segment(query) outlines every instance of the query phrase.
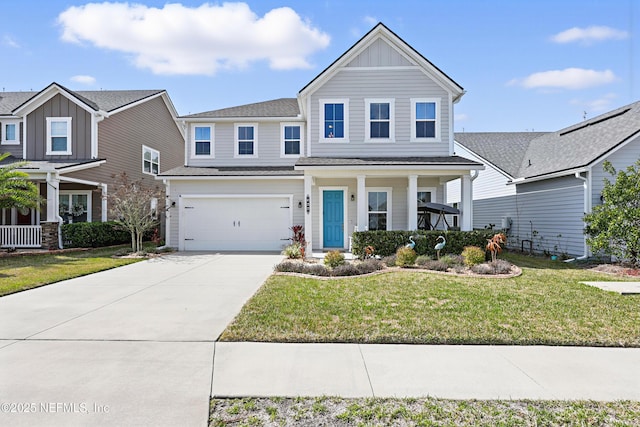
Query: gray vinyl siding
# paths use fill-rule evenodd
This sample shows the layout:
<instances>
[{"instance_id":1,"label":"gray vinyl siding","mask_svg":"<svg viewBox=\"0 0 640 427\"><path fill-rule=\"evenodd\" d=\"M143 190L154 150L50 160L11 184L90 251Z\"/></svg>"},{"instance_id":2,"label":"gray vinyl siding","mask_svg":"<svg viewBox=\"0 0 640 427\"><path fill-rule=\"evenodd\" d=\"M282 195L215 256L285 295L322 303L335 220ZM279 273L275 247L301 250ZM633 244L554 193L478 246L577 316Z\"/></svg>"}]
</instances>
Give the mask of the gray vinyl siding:
<instances>
[{"instance_id":1,"label":"gray vinyl siding","mask_svg":"<svg viewBox=\"0 0 640 427\"><path fill-rule=\"evenodd\" d=\"M532 239L534 243L534 250L541 251L547 250L551 252L566 252L571 255L584 255L584 225L582 220L584 213L584 188L581 181L572 176L525 184L517 185L517 215L512 228L512 233L518 243L522 239ZM537 231L537 236L531 236L531 229ZM554 245L559 245L556 250Z\"/></svg>"},{"instance_id":2,"label":"gray vinyl siding","mask_svg":"<svg viewBox=\"0 0 640 427\"><path fill-rule=\"evenodd\" d=\"M622 170L640 159L640 135L629 142L624 146L607 157L614 167L618 171ZM606 178L613 183L616 179L602 169L603 162L598 162L592 169L592 207L601 204L600 196L604 187L604 179Z\"/></svg>"},{"instance_id":3,"label":"gray vinyl siding","mask_svg":"<svg viewBox=\"0 0 640 427\"><path fill-rule=\"evenodd\" d=\"M27 160L74 160L91 158L91 114L64 96L58 94L27 115ZM71 117L71 155L46 155L47 117Z\"/></svg>"},{"instance_id":4,"label":"gray vinyl siding","mask_svg":"<svg viewBox=\"0 0 640 427\"><path fill-rule=\"evenodd\" d=\"M176 202L175 206L168 211L170 225L168 233L170 245L178 248L179 238L179 223L178 200L181 195L211 195L224 194L239 195L272 194L293 195L293 225L304 225L304 208L298 208L298 202L302 202L304 207L304 189L303 180L299 179L277 180L262 180L258 179L243 180L177 180L171 181L169 199Z\"/></svg>"},{"instance_id":5,"label":"gray vinyl siding","mask_svg":"<svg viewBox=\"0 0 640 427\"><path fill-rule=\"evenodd\" d=\"M142 179L147 185L160 188L164 192L164 186L151 175L142 173L142 145L160 151L160 172L183 165L184 161L183 138L176 125L172 115L161 98L157 97L149 101L121 111L105 119L98 124L98 158L106 160L106 163L98 167L65 175L70 177L108 184L108 191L112 190L115 177L126 171L130 180L137 180ZM101 215L99 206L98 211L93 217L93 221L100 221Z\"/></svg>"},{"instance_id":6,"label":"gray vinyl siding","mask_svg":"<svg viewBox=\"0 0 640 427\"><path fill-rule=\"evenodd\" d=\"M455 144L455 151L457 155L485 164L485 169L480 171L477 177L473 182L473 196L474 200L478 200L516 195L516 190L515 185L507 185L509 178L499 171L458 144ZM459 179L458 182L459 189Z\"/></svg>"},{"instance_id":7,"label":"gray vinyl siding","mask_svg":"<svg viewBox=\"0 0 640 427\"><path fill-rule=\"evenodd\" d=\"M319 157L413 156L449 156L449 131L450 125L448 92L423 73L419 67L413 68L394 68L341 70L314 93L310 98L309 120L310 124L311 157ZM366 121L365 112L365 102L366 98L395 98L395 143L378 143L364 142ZM411 98L440 98L439 110L440 118L440 142L411 142ZM349 143L332 142L328 143L319 143L320 129L324 126L320 122L320 99L349 99Z\"/></svg>"},{"instance_id":8,"label":"gray vinyl siding","mask_svg":"<svg viewBox=\"0 0 640 427\"><path fill-rule=\"evenodd\" d=\"M209 123L197 123L197 125L208 126L213 125L214 152L215 158L192 158L193 145L192 128L190 123L187 127L187 165L196 167L217 166L293 166L298 158L292 157L281 158L281 151L282 140L281 131L281 122L260 122L248 120L235 122ZM257 157L235 158L235 124L254 124L257 128L254 132L254 138L257 133L257 145L254 141L254 151L257 147ZM299 122L301 129L301 150L304 150L304 122ZM297 123L294 119L285 123Z\"/></svg>"},{"instance_id":9,"label":"gray vinyl siding","mask_svg":"<svg viewBox=\"0 0 640 427\"><path fill-rule=\"evenodd\" d=\"M503 217L511 217L514 225L517 217L516 200L516 196L506 196L488 199L474 200L473 205L473 229L482 229L487 228L492 223L495 229L501 228L502 220Z\"/></svg>"},{"instance_id":10,"label":"gray vinyl siding","mask_svg":"<svg viewBox=\"0 0 640 427\"><path fill-rule=\"evenodd\" d=\"M377 38L375 41L346 65L346 67L373 67L396 66L409 66L413 64L402 55L387 42Z\"/></svg>"}]
</instances>

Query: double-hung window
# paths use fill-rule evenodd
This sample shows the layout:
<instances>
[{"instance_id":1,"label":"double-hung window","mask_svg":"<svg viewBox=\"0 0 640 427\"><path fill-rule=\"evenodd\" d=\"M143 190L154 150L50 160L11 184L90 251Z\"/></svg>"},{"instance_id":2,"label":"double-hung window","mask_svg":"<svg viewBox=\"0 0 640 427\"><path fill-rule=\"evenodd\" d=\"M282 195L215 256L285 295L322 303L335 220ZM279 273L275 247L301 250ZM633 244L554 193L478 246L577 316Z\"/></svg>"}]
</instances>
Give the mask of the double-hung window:
<instances>
[{"instance_id":1,"label":"double-hung window","mask_svg":"<svg viewBox=\"0 0 640 427\"><path fill-rule=\"evenodd\" d=\"M395 138L395 103L393 99L365 99L366 126L365 131L365 140L373 142L393 142Z\"/></svg>"},{"instance_id":2,"label":"double-hung window","mask_svg":"<svg viewBox=\"0 0 640 427\"><path fill-rule=\"evenodd\" d=\"M301 153L302 133L302 128L300 124L283 123L281 127L282 141L281 157L299 157Z\"/></svg>"},{"instance_id":3,"label":"double-hung window","mask_svg":"<svg viewBox=\"0 0 640 427\"><path fill-rule=\"evenodd\" d=\"M257 157L257 124L235 124L235 153L234 157Z\"/></svg>"},{"instance_id":4,"label":"double-hung window","mask_svg":"<svg viewBox=\"0 0 640 427\"><path fill-rule=\"evenodd\" d=\"M321 126L320 140L326 142L348 142L349 136L349 104L346 98L341 100L320 100L320 120Z\"/></svg>"},{"instance_id":5,"label":"double-hung window","mask_svg":"<svg viewBox=\"0 0 640 427\"><path fill-rule=\"evenodd\" d=\"M60 191L59 198L59 213L65 223L84 222L91 222L91 191L83 192Z\"/></svg>"},{"instance_id":6,"label":"double-hung window","mask_svg":"<svg viewBox=\"0 0 640 427\"><path fill-rule=\"evenodd\" d=\"M367 190L368 214L368 230L391 230L391 188L372 188Z\"/></svg>"},{"instance_id":7,"label":"double-hung window","mask_svg":"<svg viewBox=\"0 0 640 427\"><path fill-rule=\"evenodd\" d=\"M192 125L192 158L205 157L214 157L214 150L213 133L214 129L213 125L208 125L204 126L198 125Z\"/></svg>"},{"instance_id":8,"label":"double-hung window","mask_svg":"<svg viewBox=\"0 0 640 427\"><path fill-rule=\"evenodd\" d=\"M19 144L19 122L4 122L2 132L2 144L10 145L13 144Z\"/></svg>"},{"instance_id":9,"label":"double-hung window","mask_svg":"<svg viewBox=\"0 0 640 427\"><path fill-rule=\"evenodd\" d=\"M46 155L68 155L72 154L71 145L72 141L71 128L72 117L46 117L47 131L47 140Z\"/></svg>"},{"instance_id":10,"label":"double-hung window","mask_svg":"<svg viewBox=\"0 0 640 427\"><path fill-rule=\"evenodd\" d=\"M158 174L160 169L159 164L159 151L156 150L143 145L142 150L142 159L143 173L147 174L156 175Z\"/></svg>"},{"instance_id":11,"label":"double-hung window","mask_svg":"<svg viewBox=\"0 0 640 427\"><path fill-rule=\"evenodd\" d=\"M439 132L440 124L439 109L440 99L421 98L411 99L412 141L439 141L440 137Z\"/></svg>"}]
</instances>

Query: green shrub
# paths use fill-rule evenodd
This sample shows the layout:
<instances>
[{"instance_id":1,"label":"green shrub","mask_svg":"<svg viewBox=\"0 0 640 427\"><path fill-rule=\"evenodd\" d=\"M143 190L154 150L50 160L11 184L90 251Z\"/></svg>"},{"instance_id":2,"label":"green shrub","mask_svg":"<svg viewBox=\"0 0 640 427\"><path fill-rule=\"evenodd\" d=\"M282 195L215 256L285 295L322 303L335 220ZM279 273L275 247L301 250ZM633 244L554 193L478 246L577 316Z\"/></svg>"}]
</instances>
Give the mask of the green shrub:
<instances>
[{"instance_id":1,"label":"green shrub","mask_svg":"<svg viewBox=\"0 0 640 427\"><path fill-rule=\"evenodd\" d=\"M382 259L382 261L387 267L392 267L396 266L396 255L394 254L386 256Z\"/></svg>"},{"instance_id":2,"label":"green shrub","mask_svg":"<svg viewBox=\"0 0 640 427\"><path fill-rule=\"evenodd\" d=\"M121 229L120 226L113 222L78 222L80 223L63 224L61 229L63 245L65 248L84 247L100 247L131 243L131 237L128 231Z\"/></svg>"},{"instance_id":3,"label":"green shrub","mask_svg":"<svg viewBox=\"0 0 640 427\"><path fill-rule=\"evenodd\" d=\"M421 255L419 256L418 256L415 263L419 266L423 266L428 263L432 261L431 257L425 255Z\"/></svg>"},{"instance_id":4,"label":"green shrub","mask_svg":"<svg viewBox=\"0 0 640 427\"><path fill-rule=\"evenodd\" d=\"M446 239L446 244L440 255L451 254L460 254L465 246L473 246L484 247L486 243L496 232L489 230L459 231L427 230L415 230L413 231L371 231L353 232L352 237L352 253L360 258L365 258L365 247L370 246L375 247L375 255L383 257L393 255L397 249L407 244L409 236L413 234L416 244L414 249L418 255L425 255L435 258L436 254L435 248L437 236L443 235Z\"/></svg>"},{"instance_id":5,"label":"green shrub","mask_svg":"<svg viewBox=\"0 0 640 427\"><path fill-rule=\"evenodd\" d=\"M452 268L456 266L456 265L460 266L464 265L464 260L462 256L460 255L446 254L448 255L441 256L440 261L444 263L449 267Z\"/></svg>"},{"instance_id":6,"label":"green shrub","mask_svg":"<svg viewBox=\"0 0 640 427\"><path fill-rule=\"evenodd\" d=\"M479 247L475 246L466 246L462 252L462 256L464 260L464 264L468 266L472 266L480 264L485 261L485 251Z\"/></svg>"},{"instance_id":7,"label":"green shrub","mask_svg":"<svg viewBox=\"0 0 640 427\"><path fill-rule=\"evenodd\" d=\"M360 274L368 274L382 269L386 266L379 260L373 259L368 259L364 261L356 264L355 264Z\"/></svg>"},{"instance_id":8,"label":"green shrub","mask_svg":"<svg viewBox=\"0 0 640 427\"><path fill-rule=\"evenodd\" d=\"M299 243L294 243L285 247L283 251L283 255L290 259L298 259L303 258L303 246Z\"/></svg>"},{"instance_id":9,"label":"green shrub","mask_svg":"<svg viewBox=\"0 0 640 427\"><path fill-rule=\"evenodd\" d=\"M396 265L401 267L414 266L418 255L416 253L413 249L407 247L402 247L397 250L396 255Z\"/></svg>"},{"instance_id":10,"label":"green shrub","mask_svg":"<svg viewBox=\"0 0 640 427\"><path fill-rule=\"evenodd\" d=\"M324 264L331 268L335 268L341 265L345 265L345 259L343 254L336 250L334 250L327 253L324 258Z\"/></svg>"}]
</instances>

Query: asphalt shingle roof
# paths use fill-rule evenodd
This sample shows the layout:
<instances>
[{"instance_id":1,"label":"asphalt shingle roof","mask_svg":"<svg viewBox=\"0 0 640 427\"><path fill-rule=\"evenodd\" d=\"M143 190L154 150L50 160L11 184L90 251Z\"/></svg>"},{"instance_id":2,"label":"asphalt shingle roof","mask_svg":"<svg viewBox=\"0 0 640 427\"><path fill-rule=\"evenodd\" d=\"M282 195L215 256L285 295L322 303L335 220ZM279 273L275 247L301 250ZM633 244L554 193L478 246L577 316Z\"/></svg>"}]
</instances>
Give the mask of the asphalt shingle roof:
<instances>
[{"instance_id":1,"label":"asphalt shingle roof","mask_svg":"<svg viewBox=\"0 0 640 427\"><path fill-rule=\"evenodd\" d=\"M157 176L192 176L196 177L201 176L294 176L303 175L303 171L295 171L293 167L195 167L182 166L163 172Z\"/></svg>"},{"instance_id":2,"label":"asphalt shingle roof","mask_svg":"<svg viewBox=\"0 0 640 427\"><path fill-rule=\"evenodd\" d=\"M249 104L233 107L182 116L184 118L229 118L268 117L287 117L296 118L300 113L297 98L281 98L273 100Z\"/></svg>"},{"instance_id":3,"label":"asphalt shingle roof","mask_svg":"<svg viewBox=\"0 0 640 427\"><path fill-rule=\"evenodd\" d=\"M526 133L456 133L455 138L457 142L515 178L531 178L584 167L592 163L632 137L640 134L640 101L619 108L555 132L543 133L530 132Z\"/></svg>"}]
</instances>

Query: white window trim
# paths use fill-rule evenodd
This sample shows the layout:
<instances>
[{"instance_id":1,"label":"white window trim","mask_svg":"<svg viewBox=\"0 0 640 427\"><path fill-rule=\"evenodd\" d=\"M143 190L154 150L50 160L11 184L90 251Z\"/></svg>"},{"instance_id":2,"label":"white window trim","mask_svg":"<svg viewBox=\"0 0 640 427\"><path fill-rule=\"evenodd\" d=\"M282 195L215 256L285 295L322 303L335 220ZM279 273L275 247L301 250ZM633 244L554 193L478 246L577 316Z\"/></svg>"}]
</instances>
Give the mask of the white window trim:
<instances>
[{"instance_id":1,"label":"white window trim","mask_svg":"<svg viewBox=\"0 0 640 427\"><path fill-rule=\"evenodd\" d=\"M63 196L67 196L68 200L72 195L87 195L87 222L92 222L92 191L76 190L60 190L58 197ZM70 207L70 202L69 205Z\"/></svg>"},{"instance_id":2,"label":"white window trim","mask_svg":"<svg viewBox=\"0 0 640 427\"><path fill-rule=\"evenodd\" d=\"M334 144L339 143L349 143L349 100L348 98L341 99L319 99L319 115L320 119L319 124L319 142L324 143L330 143ZM325 104L343 104L344 108L344 138L325 138L324 134L325 110Z\"/></svg>"},{"instance_id":3,"label":"white window trim","mask_svg":"<svg viewBox=\"0 0 640 427\"><path fill-rule=\"evenodd\" d=\"M234 158L258 158L258 123L234 123ZM238 128L241 127L254 127L253 151L253 155L239 154L239 149Z\"/></svg>"},{"instance_id":4,"label":"white window trim","mask_svg":"<svg viewBox=\"0 0 640 427\"><path fill-rule=\"evenodd\" d=\"M198 123L194 124L191 124L190 132L191 134L191 159L211 159L215 158L215 138L214 134L215 130L215 124L203 124ZM196 154L196 149L195 128L198 127L210 127L210 154L208 155Z\"/></svg>"},{"instance_id":5,"label":"white window trim","mask_svg":"<svg viewBox=\"0 0 640 427\"><path fill-rule=\"evenodd\" d=\"M391 143L395 142L395 99L391 98L376 98L372 99L365 99L365 142L378 143ZM370 105L373 103L385 103L389 104L389 138L371 138L371 116Z\"/></svg>"},{"instance_id":6,"label":"white window trim","mask_svg":"<svg viewBox=\"0 0 640 427\"><path fill-rule=\"evenodd\" d=\"M72 155L72 127L71 125L72 121L72 117L46 117L46 127L47 125L46 134L47 139L46 146L46 155ZM62 121L66 122L67 126L67 151L52 151L51 121Z\"/></svg>"},{"instance_id":7,"label":"white window trim","mask_svg":"<svg viewBox=\"0 0 640 427\"><path fill-rule=\"evenodd\" d=\"M368 230L369 219L369 215L372 211L369 211L368 203L369 193L372 192L387 192L387 212L386 210L387 218L387 226L386 230L388 231L393 230L392 215L392 206L393 208L392 199L392 187L366 187L367 214L367 228ZM380 210L376 212L381 212Z\"/></svg>"},{"instance_id":8,"label":"white window trim","mask_svg":"<svg viewBox=\"0 0 640 427\"><path fill-rule=\"evenodd\" d=\"M304 124L299 122L282 122L280 129L280 147L281 145L280 154L280 158L298 158L303 156L304 140ZM300 127L300 154L285 154L285 127L290 127L294 126Z\"/></svg>"},{"instance_id":9,"label":"white window trim","mask_svg":"<svg viewBox=\"0 0 640 427\"><path fill-rule=\"evenodd\" d=\"M142 173L145 174L149 175L156 176L160 173L160 151L145 145L142 145L142 161L141 165L142 169ZM153 168L151 166L150 171L151 172L146 172L144 168L144 165L145 161L144 156L145 150L149 150L151 153L151 159L153 159L153 154L155 151L158 155L158 174L154 174L153 172ZM153 164L152 160L150 164Z\"/></svg>"},{"instance_id":10,"label":"white window trim","mask_svg":"<svg viewBox=\"0 0 640 427\"><path fill-rule=\"evenodd\" d=\"M441 142L441 103L441 98L411 98L411 137L410 142ZM427 102L435 103L436 116L435 121L435 138L418 138L416 135L416 104L419 103L429 103Z\"/></svg>"},{"instance_id":11,"label":"white window trim","mask_svg":"<svg viewBox=\"0 0 640 427\"><path fill-rule=\"evenodd\" d=\"M2 120L2 138L1 145L20 145L20 120ZM6 125L15 125L15 140L10 140L6 139Z\"/></svg>"}]
</instances>

